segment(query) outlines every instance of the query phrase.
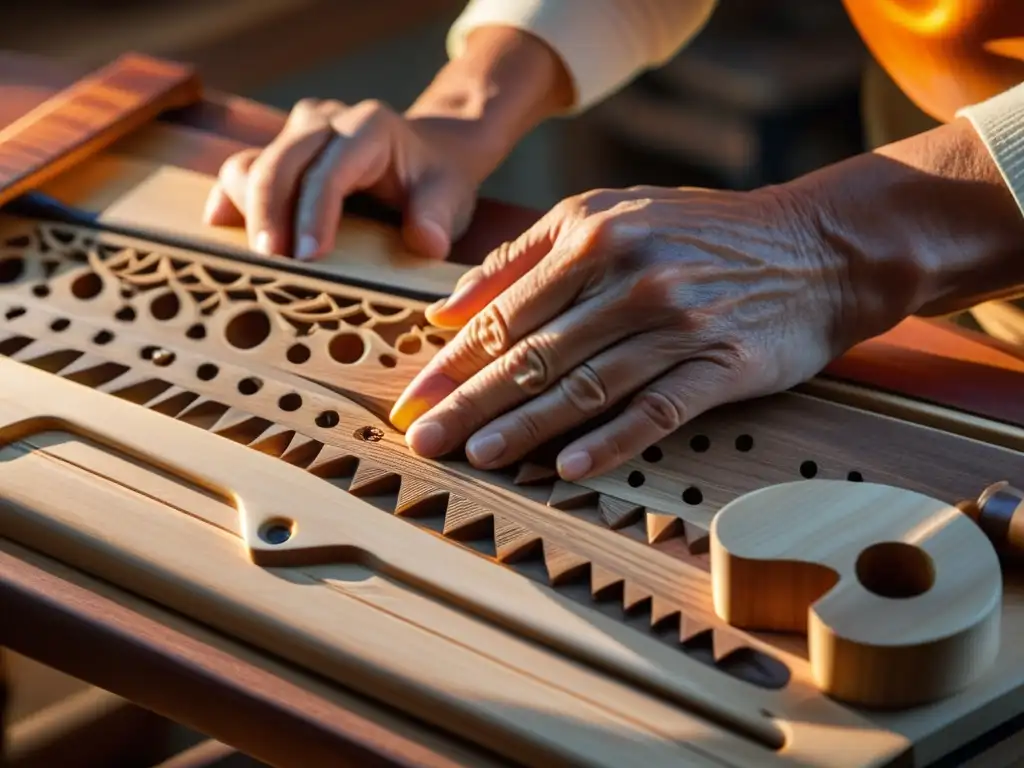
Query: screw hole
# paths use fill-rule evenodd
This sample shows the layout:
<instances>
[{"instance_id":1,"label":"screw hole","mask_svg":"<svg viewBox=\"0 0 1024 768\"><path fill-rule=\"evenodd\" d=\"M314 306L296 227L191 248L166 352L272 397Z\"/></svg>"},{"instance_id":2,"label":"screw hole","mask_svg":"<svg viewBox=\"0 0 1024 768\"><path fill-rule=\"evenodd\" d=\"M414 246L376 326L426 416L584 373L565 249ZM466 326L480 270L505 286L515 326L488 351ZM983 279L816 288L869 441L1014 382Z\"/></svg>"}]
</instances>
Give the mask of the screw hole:
<instances>
[{"instance_id":1,"label":"screw hole","mask_svg":"<svg viewBox=\"0 0 1024 768\"><path fill-rule=\"evenodd\" d=\"M281 397L278 402L279 408L288 412L293 412L298 410L302 405L302 399L300 395L296 393L289 393L282 396Z\"/></svg>"},{"instance_id":2,"label":"screw hole","mask_svg":"<svg viewBox=\"0 0 1024 768\"><path fill-rule=\"evenodd\" d=\"M39 298L45 298L50 294L50 290L48 286L44 284L39 284L34 286L32 290L33 295Z\"/></svg>"},{"instance_id":3,"label":"screw hole","mask_svg":"<svg viewBox=\"0 0 1024 768\"><path fill-rule=\"evenodd\" d=\"M700 505L703 501L703 494L701 490L694 486L690 486L683 491L682 496L682 500L687 504L693 506Z\"/></svg>"},{"instance_id":4,"label":"screw hole","mask_svg":"<svg viewBox=\"0 0 1024 768\"><path fill-rule=\"evenodd\" d=\"M6 312L5 317L8 320L12 320L26 314L27 310L23 307L12 307Z\"/></svg>"},{"instance_id":5,"label":"screw hole","mask_svg":"<svg viewBox=\"0 0 1024 768\"><path fill-rule=\"evenodd\" d=\"M384 432L380 428L373 426L364 426L355 430L354 437L360 440L371 442L379 442L384 436Z\"/></svg>"},{"instance_id":6,"label":"screw hole","mask_svg":"<svg viewBox=\"0 0 1024 768\"><path fill-rule=\"evenodd\" d=\"M197 377L203 381L209 381L215 378L219 373L219 367L210 363L202 363L197 370Z\"/></svg>"},{"instance_id":7,"label":"screw hole","mask_svg":"<svg viewBox=\"0 0 1024 768\"><path fill-rule=\"evenodd\" d=\"M642 472L635 470L628 475L627 481L630 486L635 488L644 485L646 478Z\"/></svg>"},{"instance_id":8,"label":"screw hole","mask_svg":"<svg viewBox=\"0 0 1024 768\"><path fill-rule=\"evenodd\" d=\"M70 320L63 318L58 318L53 321L50 326L51 330L57 332L61 332L67 329L70 325Z\"/></svg>"},{"instance_id":9,"label":"screw hole","mask_svg":"<svg viewBox=\"0 0 1024 768\"><path fill-rule=\"evenodd\" d=\"M186 336L190 339L195 340L203 340L206 336L206 329L204 325L200 323L196 323L189 327L186 332Z\"/></svg>"},{"instance_id":10,"label":"screw hole","mask_svg":"<svg viewBox=\"0 0 1024 768\"><path fill-rule=\"evenodd\" d=\"M292 537L294 525L290 521L280 520L272 520L264 524L261 528L259 533L260 537L267 543L276 546L286 543Z\"/></svg>"},{"instance_id":11,"label":"screw hole","mask_svg":"<svg viewBox=\"0 0 1024 768\"><path fill-rule=\"evenodd\" d=\"M105 345L110 343L114 339L114 335L112 332L105 330L101 330L94 335L93 342L98 345Z\"/></svg>"},{"instance_id":12,"label":"screw hole","mask_svg":"<svg viewBox=\"0 0 1024 768\"><path fill-rule=\"evenodd\" d=\"M115 315L115 319L116 319L122 322L131 322L135 320L136 316L135 310L129 306L125 306L119 309Z\"/></svg>"},{"instance_id":13,"label":"screw hole","mask_svg":"<svg viewBox=\"0 0 1024 768\"><path fill-rule=\"evenodd\" d=\"M152 362L159 367L166 367L172 364L176 359L175 353L162 349L157 349L152 356Z\"/></svg>"},{"instance_id":14,"label":"screw hole","mask_svg":"<svg viewBox=\"0 0 1024 768\"><path fill-rule=\"evenodd\" d=\"M801 476L807 479L811 479L817 475L818 469L817 465L814 461L808 460L801 463L799 470Z\"/></svg>"},{"instance_id":15,"label":"screw hole","mask_svg":"<svg viewBox=\"0 0 1024 768\"><path fill-rule=\"evenodd\" d=\"M316 418L315 422L318 427L325 429L329 429L337 426L340 420L339 414L336 411L328 410L319 414Z\"/></svg>"},{"instance_id":16,"label":"screw hole","mask_svg":"<svg viewBox=\"0 0 1024 768\"><path fill-rule=\"evenodd\" d=\"M259 392L263 385L260 379L253 377L248 377L238 382L238 391L243 395L250 396Z\"/></svg>"},{"instance_id":17,"label":"screw hole","mask_svg":"<svg viewBox=\"0 0 1024 768\"><path fill-rule=\"evenodd\" d=\"M751 435L747 434L740 434L735 441L735 449L741 452L748 452L753 449L754 441Z\"/></svg>"},{"instance_id":18,"label":"screw hole","mask_svg":"<svg viewBox=\"0 0 1024 768\"><path fill-rule=\"evenodd\" d=\"M847 479L852 482L863 482L863 477L860 471L850 471L847 476Z\"/></svg>"},{"instance_id":19,"label":"screw hole","mask_svg":"<svg viewBox=\"0 0 1024 768\"><path fill-rule=\"evenodd\" d=\"M663 452L661 448L657 446L651 446L644 450L641 456L646 461L650 463L656 463L662 460L663 456Z\"/></svg>"},{"instance_id":20,"label":"screw hole","mask_svg":"<svg viewBox=\"0 0 1024 768\"><path fill-rule=\"evenodd\" d=\"M690 446L693 451L700 453L706 452L710 447L710 439L704 435L696 435L690 439Z\"/></svg>"},{"instance_id":21,"label":"screw hole","mask_svg":"<svg viewBox=\"0 0 1024 768\"><path fill-rule=\"evenodd\" d=\"M380 364L387 368L394 368L397 364L397 360L395 356L388 354L384 354L378 357Z\"/></svg>"}]
</instances>

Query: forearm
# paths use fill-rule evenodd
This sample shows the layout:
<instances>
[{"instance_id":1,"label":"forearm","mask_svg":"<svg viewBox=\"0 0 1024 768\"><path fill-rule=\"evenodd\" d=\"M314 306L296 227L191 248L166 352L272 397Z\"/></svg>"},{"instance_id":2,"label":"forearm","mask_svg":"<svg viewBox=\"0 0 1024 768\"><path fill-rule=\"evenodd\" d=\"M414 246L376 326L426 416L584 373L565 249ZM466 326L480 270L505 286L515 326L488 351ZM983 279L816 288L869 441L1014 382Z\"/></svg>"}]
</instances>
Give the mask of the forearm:
<instances>
[{"instance_id":1,"label":"forearm","mask_svg":"<svg viewBox=\"0 0 1024 768\"><path fill-rule=\"evenodd\" d=\"M786 185L813 217L824 247L841 251L848 265L850 285L861 286L854 324L870 334L882 331L902 314L945 314L1014 292L1024 285L1024 219L995 161L972 125L962 117L947 125L825 168Z\"/></svg>"},{"instance_id":2,"label":"forearm","mask_svg":"<svg viewBox=\"0 0 1024 768\"><path fill-rule=\"evenodd\" d=\"M459 131L461 159L467 163L476 181L481 181L498 165L525 134L549 117L564 110L573 102L573 91L570 79L558 55L544 43L528 33L509 27L476 28L467 38L465 52L442 68L431 84L408 110L406 116L429 129L430 123L443 121L449 128L452 121L458 121L465 130Z\"/></svg>"}]
</instances>

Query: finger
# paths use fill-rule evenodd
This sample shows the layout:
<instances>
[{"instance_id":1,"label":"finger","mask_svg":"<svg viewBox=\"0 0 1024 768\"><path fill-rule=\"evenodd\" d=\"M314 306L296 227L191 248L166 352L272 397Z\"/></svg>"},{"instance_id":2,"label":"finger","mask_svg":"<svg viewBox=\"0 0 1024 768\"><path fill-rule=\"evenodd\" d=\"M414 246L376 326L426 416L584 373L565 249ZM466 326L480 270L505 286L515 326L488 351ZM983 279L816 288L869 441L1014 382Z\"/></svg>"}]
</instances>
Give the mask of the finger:
<instances>
[{"instance_id":1,"label":"finger","mask_svg":"<svg viewBox=\"0 0 1024 768\"><path fill-rule=\"evenodd\" d=\"M467 440L466 448L467 457L474 466L484 469L498 468L519 460L532 451L565 433L605 413L642 387L675 366L686 355L677 339L668 333L657 331L627 338L593 356L585 356L541 394L487 423ZM489 408L491 400L468 390L460 401ZM452 414L451 423L459 424L459 419L472 418L475 414Z\"/></svg>"},{"instance_id":2,"label":"finger","mask_svg":"<svg viewBox=\"0 0 1024 768\"><path fill-rule=\"evenodd\" d=\"M559 229L555 208L513 241L503 243L488 255L480 265L467 272L449 297L429 306L426 312L427 321L441 328L458 328L463 326L499 295L537 266L550 252L556 241Z\"/></svg>"},{"instance_id":3,"label":"finger","mask_svg":"<svg viewBox=\"0 0 1024 768\"><path fill-rule=\"evenodd\" d=\"M261 151L256 148L252 148L234 154L223 163L218 174L218 180L208 198L204 214L204 222L213 226L242 226L245 220L246 192L250 168Z\"/></svg>"},{"instance_id":4,"label":"finger","mask_svg":"<svg viewBox=\"0 0 1024 768\"><path fill-rule=\"evenodd\" d=\"M631 335L644 332L656 322L649 313L629 312L628 293L623 291L617 296L606 293L574 306L535 332L527 335L503 355L446 396L422 418L431 424L430 433L438 444L430 447L434 455L443 455L465 442L473 433L533 397L550 403L550 392L574 368ZM497 440L489 440L484 448L475 444L466 446L482 463L497 460ZM424 427L415 425L409 435L410 446L419 453L424 452L417 435ZM664 349L656 362L660 372L678 361L667 359ZM591 391L587 399L607 394L601 381L591 381L591 389L599 385L603 392ZM538 424L526 423L523 427L529 435L538 433ZM568 385L582 384L587 371L581 371L579 381L574 377ZM621 378L624 372L621 368L613 372Z\"/></svg>"},{"instance_id":5,"label":"finger","mask_svg":"<svg viewBox=\"0 0 1024 768\"><path fill-rule=\"evenodd\" d=\"M560 476L567 481L574 481L608 472L640 454L645 449L674 432L687 422L710 409L738 398L734 389L738 373L725 358L709 356L687 360L642 390L618 416L567 446L558 454L557 467Z\"/></svg>"},{"instance_id":6,"label":"finger","mask_svg":"<svg viewBox=\"0 0 1024 768\"><path fill-rule=\"evenodd\" d=\"M441 260L448 256L456 227L462 223L458 219L468 219L468 212L460 217L459 205L465 194L451 176L436 174L417 181L411 191L403 219L403 239L411 250L426 257Z\"/></svg>"},{"instance_id":7,"label":"finger","mask_svg":"<svg viewBox=\"0 0 1024 768\"><path fill-rule=\"evenodd\" d=\"M583 269L566 268L565 262L554 253L553 258L544 260L520 280L511 286L471 319L439 353L422 369L399 398L391 412L391 422L400 430L408 430L414 422L482 369L503 355L519 340L559 314L571 304L586 280ZM420 437L408 436L413 449L426 455L435 455L436 448L427 447L439 441L429 435L440 437L438 429L428 423L419 429Z\"/></svg>"},{"instance_id":8,"label":"finger","mask_svg":"<svg viewBox=\"0 0 1024 768\"><path fill-rule=\"evenodd\" d=\"M260 154L249 169L245 208L246 226L250 244L254 250L265 255L287 255L293 253L293 217L300 181L308 166L323 149L331 137L330 123L319 112L316 104L303 107L298 105L293 111L285 128Z\"/></svg>"}]
</instances>

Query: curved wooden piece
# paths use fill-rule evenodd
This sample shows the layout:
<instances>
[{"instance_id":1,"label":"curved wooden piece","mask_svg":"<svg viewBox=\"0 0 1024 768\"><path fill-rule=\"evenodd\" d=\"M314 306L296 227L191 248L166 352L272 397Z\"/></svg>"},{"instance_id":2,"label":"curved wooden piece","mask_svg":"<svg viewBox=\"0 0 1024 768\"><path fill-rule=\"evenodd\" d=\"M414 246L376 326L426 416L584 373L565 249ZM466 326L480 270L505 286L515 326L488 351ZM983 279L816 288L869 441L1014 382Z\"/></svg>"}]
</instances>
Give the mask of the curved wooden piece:
<instances>
[{"instance_id":1,"label":"curved wooden piece","mask_svg":"<svg viewBox=\"0 0 1024 768\"><path fill-rule=\"evenodd\" d=\"M981 101L1024 81L1024 15L1017 0L843 0L849 15L871 52L908 97L932 117L945 122L952 120L958 108Z\"/></svg>"},{"instance_id":2,"label":"curved wooden piece","mask_svg":"<svg viewBox=\"0 0 1024 768\"><path fill-rule=\"evenodd\" d=\"M842 700L868 707L895 708L926 704L964 689L987 670L998 655L1002 580L997 553L980 529L957 508L926 496L884 485L812 480L776 485L745 495L723 508L711 525L712 578L715 610L721 618L740 628L783 631L807 630L814 679L825 693Z\"/></svg>"}]
</instances>

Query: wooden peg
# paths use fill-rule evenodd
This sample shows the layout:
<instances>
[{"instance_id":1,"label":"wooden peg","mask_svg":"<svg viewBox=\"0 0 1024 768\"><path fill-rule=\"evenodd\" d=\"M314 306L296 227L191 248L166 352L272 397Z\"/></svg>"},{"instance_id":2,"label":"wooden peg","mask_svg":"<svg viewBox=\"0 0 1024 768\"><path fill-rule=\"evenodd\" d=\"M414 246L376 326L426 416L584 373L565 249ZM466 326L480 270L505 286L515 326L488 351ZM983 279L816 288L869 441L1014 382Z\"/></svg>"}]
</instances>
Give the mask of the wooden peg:
<instances>
[{"instance_id":1,"label":"wooden peg","mask_svg":"<svg viewBox=\"0 0 1024 768\"><path fill-rule=\"evenodd\" d=\"M720 618L747 630L807 632L813 677L823 692L835 698L866 707L901 708L932 702L967 687L989 668L998 652L1002 579L998 557L989 539L956 507L918 493L876 484L813 480L774 485L742 496L721 509L711 525L711 559L714 607Z\"/></svg>"},{"instance_id":2,"label":"wooden peg","mask_svg":"<svg viewBox=\"0 0 1024 768\"><path fill-rule=\"evenodd\" d=\"M991 485L984 489L976 500L959 502L957 506L969 517L973 519L991 541L1000 555L1014 559L1024 559L1024 492L1007 482L1003 481Z\"/></svg>"}]
</instances>

